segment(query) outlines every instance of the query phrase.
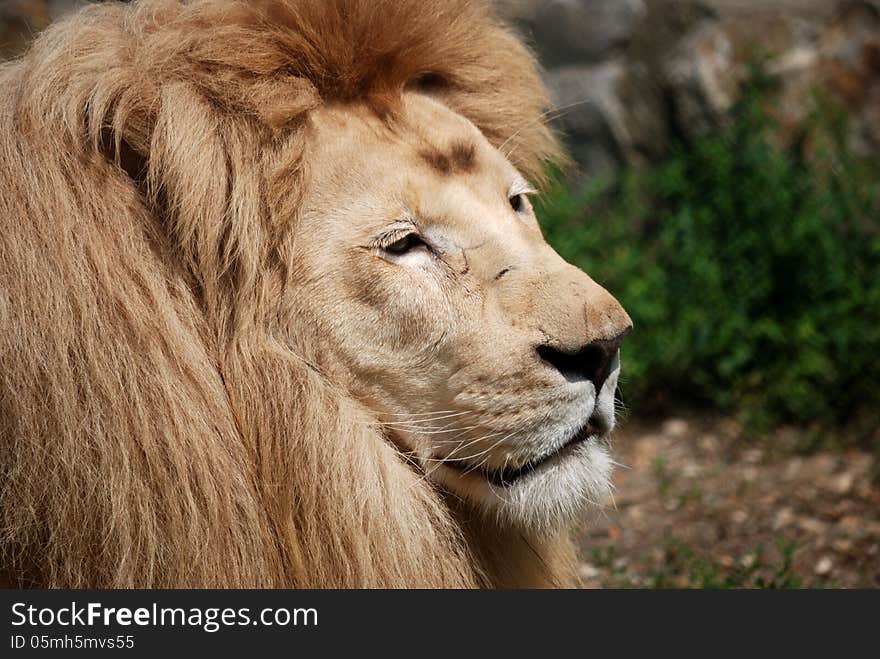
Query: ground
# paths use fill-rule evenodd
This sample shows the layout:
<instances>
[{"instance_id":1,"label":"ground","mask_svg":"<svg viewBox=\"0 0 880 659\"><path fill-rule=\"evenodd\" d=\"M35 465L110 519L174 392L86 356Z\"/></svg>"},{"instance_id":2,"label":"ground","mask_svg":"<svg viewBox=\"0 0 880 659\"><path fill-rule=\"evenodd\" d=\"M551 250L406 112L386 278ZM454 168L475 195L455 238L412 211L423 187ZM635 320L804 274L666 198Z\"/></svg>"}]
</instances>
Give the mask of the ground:
<instances>
[{"instance_id":1,"label":"ground","mask_svg":"<svg viewBox=\"0 0 880 659\"><path fill-rule=\"evenodd\" d=\"M701 420L692 418L650 423L632 421L624 424L613 440L615 457L621 464L616 473L614 502L587 523L582 536L583 558L580 573L587 587L880 587L880 486L876 474L876 458L867 452L852 450L797 455L786 447L798 444L785 429L764 442L744 441L737 423L727 420Z\"/></svg>"}]
</instances>

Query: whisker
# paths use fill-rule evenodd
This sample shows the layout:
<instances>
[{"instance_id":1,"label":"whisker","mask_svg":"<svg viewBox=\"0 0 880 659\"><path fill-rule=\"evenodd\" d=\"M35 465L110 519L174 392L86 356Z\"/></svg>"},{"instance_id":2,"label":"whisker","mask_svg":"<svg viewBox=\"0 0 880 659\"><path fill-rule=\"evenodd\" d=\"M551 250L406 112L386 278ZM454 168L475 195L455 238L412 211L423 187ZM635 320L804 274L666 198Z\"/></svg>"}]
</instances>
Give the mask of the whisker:
<instances>
[{"instance_id":1,"label":"whisker","mask_svg":"<svg viewBox=\"0 0 880 659\"><path fill-rule=\"evenodd\" d=\"M415 426L428 425L441 420L448 419L461 416L469 412L460 412L460 413L430 416L423 416L416 418L385 419L381 418L364 422L370 425L375 425L379 424L386 425L398 425L402 424ZM406 416L401 414L395 416Z\"/></svg>"},{"instance_id":2,"label":"whisker","mask_svg":"<svg viewBox=\"0 0 880 659\"><path fill-rule=\"evenodd\" d=\"M476 457L487 454L496 449L500 444L521 431L522 426L520 426L497 441L490 447L466 459L471 460ZM483 460L472 467L465 470L465 473L468 473L483 466L487 462L489 455Z\"/></svg>"},{"instance_id":3,"label":"whisker","mask_svg":"<svg viewBox=\"0 0 880 659\"><path fill-rule=\"evenodd\" d=\"M615 512L618 512L618 508L614 496L613 490L609 490L608 496L609 496L611 500L612 508Z\"/></svg>"},{"instance_id":4,"label":"whisker","mask_svg":"<svg viewBox=\"0 0 880 659\"><path fill-rule=\"evenodd\" d=\"M476 425L459 428L437 429L432 429L414 428L410 426L382 424L388 427L407 430L411 430L415 433L422 435L446 434L454 432L464 432L468 430L479 428L480 426Z\"/></svg>"},{"instance_id":5,"label":"whisker","mask_svg":"<svg viewBox=\"0 0 880 659\"><path fill-rule=\"evenodd\" d=\"M467 414L467 411L445 410L438 410L434 411L427 412L407 413L384 413L383 416L406 416L410 417L440 414L454 413L454 415L458 415Z\"/></svg>"},{"instance_id":6,"label":"whisker","mask_svg":"<svg viewBox=\"0 0 880 659\"><path fill-rule=\"evenodd\" d=\"M506 145L521 134L523 130L538 123L547 123L559 118L572 109L578 106L593 102L592 99L584 99L561 106L551 108L541 113L538 117L522 126L506 139L497 149L503 153ZM506 156L510 155L511 152L504 154Z\"/></svg>"},{"instance_id":7,"label":"whisker","mask_svg":"<svg viewBox=\"0 0 880 659\"><path fill-rule=\"evenodd\" d=\"M452 457L458 452L472 445L498 435L502 433L496 432L494 433L489 433L463 443L442 458L442 461L454 462L471 459L482 454L482 452L469 456Z\"/></svg>"}]
</instances>

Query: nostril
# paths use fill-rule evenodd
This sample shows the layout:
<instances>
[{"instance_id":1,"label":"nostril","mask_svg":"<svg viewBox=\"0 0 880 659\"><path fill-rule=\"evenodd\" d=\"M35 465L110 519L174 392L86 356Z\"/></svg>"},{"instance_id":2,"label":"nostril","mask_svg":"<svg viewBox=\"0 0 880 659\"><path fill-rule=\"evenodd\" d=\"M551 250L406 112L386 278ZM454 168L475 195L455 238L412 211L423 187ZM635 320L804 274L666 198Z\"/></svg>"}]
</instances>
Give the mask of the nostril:
<instances>
[{"instance_id":1,"label":"nostril","mask_svg":"<svg viewBox=\"0 0 880 659\"><path fill-rule=\"evenodd\" d=\"M539 357L546 363L557 370L570 381L590 380L598 392L617 363L616 357L625 332L620 335L612 339L596 340L576 350L566 350L547 344L537 346L536 351Z\"/></svg>"},{"instance_id":2,"label":"nostril","mask_svg":"<svg viewBox=\"0 0 880 659\"><path fill-rule=\"evenodd\" d=\"M610 360L610 356L606 354L606 350L602 346L591 344L579 350L571 352L562 350L549 345L542 345L535 348L540 358L558 371L569 380L591 380L598 388L602 385L598 380L604 381L602 374Z\"/></svg>"}]
</instances>

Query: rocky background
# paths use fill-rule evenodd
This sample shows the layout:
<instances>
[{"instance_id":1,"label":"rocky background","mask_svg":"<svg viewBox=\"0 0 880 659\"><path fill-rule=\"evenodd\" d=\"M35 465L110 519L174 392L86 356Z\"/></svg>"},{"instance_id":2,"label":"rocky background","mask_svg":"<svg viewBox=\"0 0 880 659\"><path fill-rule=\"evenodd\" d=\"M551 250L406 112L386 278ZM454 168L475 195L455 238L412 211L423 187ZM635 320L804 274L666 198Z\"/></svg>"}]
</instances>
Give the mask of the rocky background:
<instances>
[{"instance_id":1,"label":"rocky background","mask_svg":"<svg viewBox=\"0 0 880 659\"><path fill-rule=\"evenodd\" d=\"M575 157L586 175L654 159L666 154L671 141L713 129L723 122L746 75L751 57L768 57L769 72L780 76L784 89L774 113L782 125L782 139L794 140L810 108L809 97L820 88L845 105L853 119L853 144L863 153L880 154L880 1L793 0L497 0L502 11L534 45L546 69L546 78L558 107L557 125L566 134Z\"/></svg>"},{"instance_id":2,"label":"rocky background","mask_svg":"<svg viewBox=\"0 0 880 659\"><path fill-rule=\"evenodd\" d=\"M817 95L825 95L847 111L850 121L850 142L856 152L871 157L880 156L880 0L495 0L499 8L539 53L557 108L547 118L565 135L582 177L592 177L662 160L675 144L722 127L755 55L762 55L783 86L771 111L779 125L779 141L792 144L800 140ZM646 587L880 587L880 472L877 457L856 447L803 452L804 429L781 429L759 442L748 442L738 422L709 412L701 416L625 420L615 440L617 496L584 527L581 574L587 586ZM0 59L18 56L38 31L84 1L80 0L0 0Z\"/></svg>"}]
</instances>

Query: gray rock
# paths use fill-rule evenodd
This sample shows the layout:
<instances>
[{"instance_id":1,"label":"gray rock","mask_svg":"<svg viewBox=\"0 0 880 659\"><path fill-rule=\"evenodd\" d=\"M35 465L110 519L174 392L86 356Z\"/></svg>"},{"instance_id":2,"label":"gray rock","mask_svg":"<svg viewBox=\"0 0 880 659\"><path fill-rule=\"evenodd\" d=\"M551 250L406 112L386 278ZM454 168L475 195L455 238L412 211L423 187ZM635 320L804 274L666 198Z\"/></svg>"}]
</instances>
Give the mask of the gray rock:
<instances>
[{"instance_id":1,"label":"gray rock","mask_svg":"<svg viewBox=\"0 0 880 659\"><path fill-rule=\"evenodd\" d=\"M766 11L748 15L734 15L717 19L706 19L684 36L665 64L665 76L675 108L677 124L682 134L691 137L704 133L723 123L749 73L749 64L756 56L765 61L767 71L779 77L782 84L772 112L781 125L782 133L795 133L809 110L810 87L819 81L817 66L821 55L818 46L820 24L802 16L774 11Z\"/></svg>"},{"instance_id":2,"label":"gray rock","mask_svg":"<svg viewBox=\"0 0 880 659\"><path fill-rule=\"evenodd\" d=\"M722 124L748 76L750 60L758 53L767 57L766 70L778 78L780 87L769 110L777 124L776 138L780 144L793 144L803 133L805 122L815 107L813 96L815 89L821 89L849 111L852 145L862 155L877 155L880 151L880 13L875 2L842 2L831 18L776 11L766 11L704 19L679 40L677 45L667 57L661 73L673 105L676 125L683 136L691 138L711 130Z\"/></svg>"},{"instance_id":3,"label":"gray rock","mask_svg":"<svg viewBox=\"0 0 880 659\"><path fill-rule=\"evenodd\" d=\"M534 41L542 61L548 67L575 63L596 62L625 47L630 41L640 19L644 14L645 8L643 0L502 0L502 14L519 23L528 36Z\"/></svg>"},{"instance_id":4,"label":"gray rock","mask_svg":"<svg viewBox=\"0 0 880 659\"><path fill-rule=\"evenodd\" d=\"M705 22L686 36L667 61L665 75L675 108L677 123L683 133L689 136L704 134L719 124L734 102L742 73L734 68L733 55L733 43L717 21L712 20Z\"/></svg>"},{"instance_id":5,"label":"gray rock","mask_svg":"<svg viewBox=\"0 0 880 659\"><path fill-rule=\"evenodd\" d=\"M547 72L546 79L556 106L554 125L564 135L570 150L582 173L587 176L599 174L661 155L665 150L668 137L661 90L643 67L623 59L614 59L598 65L560 67Z\"/></svg>"},{"instance_id":6,"label":"gray rock","mask_svg":"<svg viewBox=\"0 0 880 659\"><path fill-rule=\"evenodd\" d=\"M880 1L868 2L851 2L838 13L834 20L822 33L820 41L820 61L817 69L824 85L849 112L851 124L851 145L861 155L876 157L880 154Z\"/></svg>"},{"instance_id":7,"label":"gray rock","mask_svg":"<svg viewBox=\"0 0 880 659\"><path fill-rule=\"evenodd\" d=\"M494 0L493 4L497 13L503 18L508 21L521 22L527 22L531 20L536 16L547 0Z\"/></svg>"},{"instance_id":8,"label":"gray rock","mask_svg":"<svg viewBox=\"0 0 880 659\"><path fill-rule=\"evenodd\" d=\"M622 131L621 110L618 104L618 86L625 70L620 61L612 61L600 65L563 67L546 72L546 80L556 106L553 123L563 134L574 158L585 174L594 174L616 169L623 163L625 157L621 149Z\"/></svg>"}]
</instances>

